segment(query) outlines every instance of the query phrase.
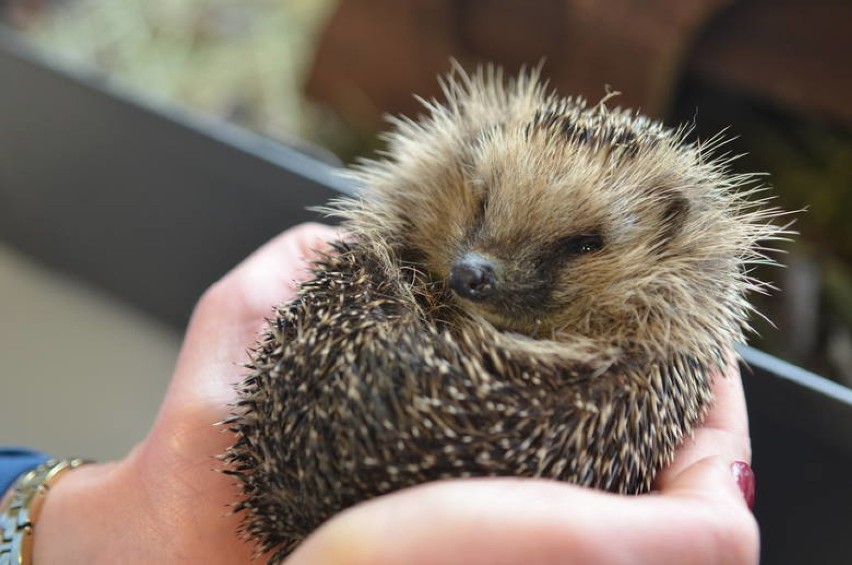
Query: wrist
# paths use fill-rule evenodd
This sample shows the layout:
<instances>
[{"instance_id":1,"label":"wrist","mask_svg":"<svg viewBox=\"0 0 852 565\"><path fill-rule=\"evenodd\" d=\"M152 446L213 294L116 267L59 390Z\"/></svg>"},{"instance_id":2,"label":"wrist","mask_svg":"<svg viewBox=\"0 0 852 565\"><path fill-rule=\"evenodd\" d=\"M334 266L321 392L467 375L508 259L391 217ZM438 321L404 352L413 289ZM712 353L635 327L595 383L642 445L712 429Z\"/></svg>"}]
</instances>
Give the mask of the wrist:
<instances>
[{"instance_id":1,"label":"wrist","mask_svg":"<svg viewBox=\"0 0 852 565\"><path fill-rule=\"evenodd\" d=\"M33 565L49 563L94 563L110 561L110 556L118 555L113 551L127 538L118 534L117 527L130 527L119 513L120 509L133 507L131 501L122 500L114 485L119 463L85 465L66 472L52 487L45 498L40 515L33 528Z\"/></svg>"}]
</instances>

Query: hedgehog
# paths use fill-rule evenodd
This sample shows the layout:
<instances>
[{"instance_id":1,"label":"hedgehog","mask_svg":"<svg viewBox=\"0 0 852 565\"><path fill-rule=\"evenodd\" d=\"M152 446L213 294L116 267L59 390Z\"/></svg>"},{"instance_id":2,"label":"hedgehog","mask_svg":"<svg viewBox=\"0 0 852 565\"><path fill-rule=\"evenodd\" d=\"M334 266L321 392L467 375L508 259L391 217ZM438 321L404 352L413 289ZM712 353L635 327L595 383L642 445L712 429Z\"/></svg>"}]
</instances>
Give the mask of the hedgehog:
<instances>
[{"instance_id":1,"label":"hedgehog","mask_svg":"<svg viewBox=\"0 0 852 565\"><path fill-rule=\"evenodd\" d=\"M346 236L319 258L296 300L278 307L253 352L228 424L237 439L223 458L243 493L234 510L244 513L240 534L277 564L328 517L361 501L425 482L456 477L517 476L564 481L626 495L649 492L657 472L672 461L676 449L702 420L712 401L711 379L731 362L732 344L742 341L754 309L746 298L751 291L765 292L768 285L750 276L751 264L771 262L764 243L784 235L755 175L733 175L729 156L717 156L722 135L703 143L691 140L689 127L673 129L627 109L556 95L534 70L507 79L499 69L489 68L467 74L457 69L441 81L444 101L424 100L425 114L417 119L393 118L386 149L377 159L361 161L350 173L362 189L357 197L335 202L328 211L342 218Z\"/></svg>"}]
</instances>

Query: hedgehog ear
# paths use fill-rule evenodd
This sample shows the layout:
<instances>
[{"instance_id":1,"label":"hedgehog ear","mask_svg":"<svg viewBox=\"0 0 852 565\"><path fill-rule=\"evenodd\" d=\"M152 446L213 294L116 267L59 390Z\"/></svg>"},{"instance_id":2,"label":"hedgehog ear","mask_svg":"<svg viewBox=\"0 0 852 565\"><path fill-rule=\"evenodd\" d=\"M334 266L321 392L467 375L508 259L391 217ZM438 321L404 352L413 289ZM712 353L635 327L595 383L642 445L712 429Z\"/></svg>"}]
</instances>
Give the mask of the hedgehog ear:
<instances>
[{"instance_id":1,"label":"hedgehog ear","mask_svg":"<svg viewBox=\"0 0 852 565\"><path fill-rule=\"evenodd\" d=\"M661 246L665 246L668 242L678 235L682 230L690 211L690 205L686 197L680 191L673 191L664 199L664 207L660 218L661 222L660 242Z\"/></svg>"}]
</instances>

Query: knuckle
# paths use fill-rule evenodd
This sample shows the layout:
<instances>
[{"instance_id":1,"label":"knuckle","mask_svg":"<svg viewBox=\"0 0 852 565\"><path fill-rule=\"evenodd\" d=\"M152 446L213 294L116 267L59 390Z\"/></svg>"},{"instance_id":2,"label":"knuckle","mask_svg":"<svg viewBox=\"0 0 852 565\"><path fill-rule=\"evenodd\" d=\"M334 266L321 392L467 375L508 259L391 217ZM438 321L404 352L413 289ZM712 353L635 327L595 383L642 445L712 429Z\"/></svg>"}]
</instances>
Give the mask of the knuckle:
<instances>
[{"instance_id":1,"label":"knuckle","mask_svg":"<svg viewBox=\"0 0 852 565\"><path fill-rule=\"evenodd\" d=\"M208 287L199 298L194 308L194 314L196 314L214 308L216 304L220 303L225 292L225 288L223 288L226 284L225 279L219 279Z\"/></svg>"},{"instance_id":2,"label":"knuckle","mask_svg":"<svg viewBox=\"0 0 852 565\"><path fill-rule=\"evenodd\" d=\"M232 295L232 283L227 275L212 284L202 293L195 305L191 317L192 321L202 318L209 313L219 311L223 305L228 300L228 296Z\"/></svg>"}]
</instances>

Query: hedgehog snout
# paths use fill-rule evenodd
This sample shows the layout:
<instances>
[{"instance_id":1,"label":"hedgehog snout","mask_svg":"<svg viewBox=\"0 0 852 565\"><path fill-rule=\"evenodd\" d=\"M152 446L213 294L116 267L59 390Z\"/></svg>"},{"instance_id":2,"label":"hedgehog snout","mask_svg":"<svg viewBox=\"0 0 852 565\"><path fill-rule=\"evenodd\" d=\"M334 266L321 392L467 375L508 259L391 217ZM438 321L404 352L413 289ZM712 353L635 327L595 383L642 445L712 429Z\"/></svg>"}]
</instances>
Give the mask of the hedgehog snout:
<instances>
[{"instance_id":1,"label":"hedgehog snout","mask_svg":"<svg viewBox=\"0 0 852 565\"><path fill-rule=\"evenodd\" d=\"M497 282L497 278L494 262L477 253L469 252L452 264L450 272L449 281L450 288L460 297L474 301L480 301L488 298L495 293Z\"/></svg>"}]
</instances>

